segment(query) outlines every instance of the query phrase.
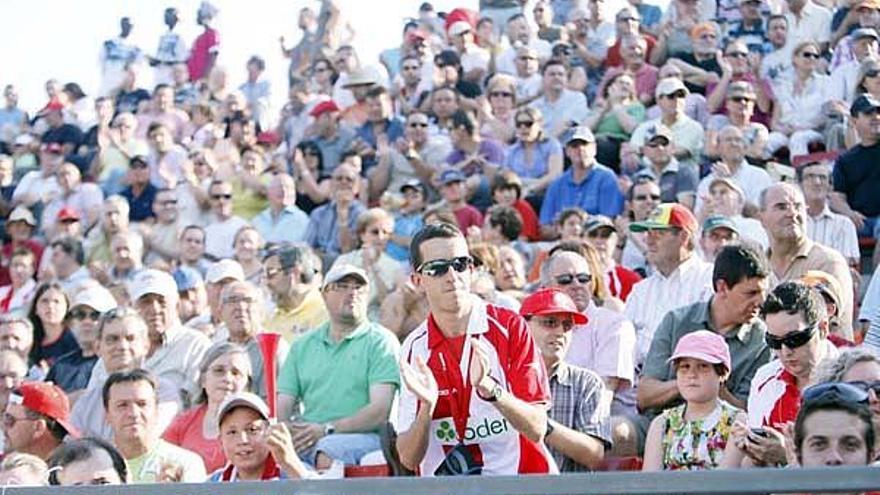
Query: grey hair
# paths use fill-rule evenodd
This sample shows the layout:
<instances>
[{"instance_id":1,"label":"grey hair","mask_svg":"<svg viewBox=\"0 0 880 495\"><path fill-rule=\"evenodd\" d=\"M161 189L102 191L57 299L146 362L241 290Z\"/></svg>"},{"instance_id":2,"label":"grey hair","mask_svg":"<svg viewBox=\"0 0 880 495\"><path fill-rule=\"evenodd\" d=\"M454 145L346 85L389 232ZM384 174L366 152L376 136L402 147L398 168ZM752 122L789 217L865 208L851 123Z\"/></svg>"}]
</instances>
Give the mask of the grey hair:
<instances>
[{"instance_id":1,"label":"grey hair","mask_svg":"<svg viewBox=\"0 0 880 495\"><path fill-rule=\"evenodd\" d=\"M33 323L27 316L25 313L18 311L13 311L0 316L0 326L5 325L20 324L25 326L29 334L33 334L34 330Z\"/></svg>"},{"instance_id":2,"label":"grey hair","mask_svg":"<svg viewBox=\"0 0 880 495\"><path fill-rule=\"evenodd\" d=\"M26 468L39 477L43 481L43 485L48 484L48 466L44 460L34 455L16 452L12 452L5 456L0 466L0 472L8 472L15 469L22 468Z\"/></svg>"},{"instance_id":3,"label":"grey hair","mask_svg":"<svg viewBox=\"0 0 880 495\"><path fill-rule=\"evenodd\" d=\"M97 331L97 338L101 339L104 333L105 326L116 320L133 320L125 326L129 328L135 328L139 330L146 339L149 334L149 329L144 319L136 309L126 306L121 306L106 312L102 316L100 324Z\"/></svg>"},{"instance_id":4,"label":"grey hair","mask_svg":"<svg viewBox=\"0 0 880 495\"><path fill-rule=\"evenodd\" d=\"M207 403L207 394L203 385L202 381L207 374L209 369L213 362L223 356L230 354L240 354L246 357L247 368L246 371L248 379L246 390L250 390L252 385L253 375L253 371L251 367L251 362L247 350L242 346L238 344L230 342L221 342L214 345L207 350L200 364L198 381L200 385L200 389L198 395L195 400L196 404Z\"/></svg>"},{"instance_id":5,"label":"grey hair","mask_svg":"<svg viewBox=\"0 0 880 495\"><path fill-rule=\"evenodd\" d=\"M117 195L112 195L105 199L103 205L104 208L111 206L116 206L120 211L120 216L124 217L127 221L130 210L130 206L127 200L123 196L116 194ZM102 213L104 210L102 207Z\"/></svg>"},{"instance_id":6,"label":"grey hair","mask_svg":"<svg viewBox=\"0 0 880 495\"><path fill-rule=\"evenodd\" d=\"M837 382L843 381L843 376L857 364L865 362L874 362L880 364L880 357L864 348L849 348L841 351L839 355L833 358L827 358L820 362L812 374L814 383Z\"/></svg>"}]
</instances>

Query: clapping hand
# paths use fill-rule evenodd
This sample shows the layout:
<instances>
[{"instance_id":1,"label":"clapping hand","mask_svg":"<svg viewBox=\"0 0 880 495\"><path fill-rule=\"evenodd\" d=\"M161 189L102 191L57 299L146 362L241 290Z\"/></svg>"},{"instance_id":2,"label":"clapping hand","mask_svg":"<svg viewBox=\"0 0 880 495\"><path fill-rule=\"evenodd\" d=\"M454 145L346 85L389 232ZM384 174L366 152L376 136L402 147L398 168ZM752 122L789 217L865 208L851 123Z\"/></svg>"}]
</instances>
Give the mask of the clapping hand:
<instances>
[{"instance_id":1,"label":"clapping hand","mask_svg":"<svg viewBox=\"0 0 880 495\"><path fill-rule=\"evenodd\" d=\"M422 357L416 357L414 367L405 361L400 362L401 374L405 387L418 398L428 410L432 414L439 395L438 386L431 370Z\"/></svg>"}]
</instances>

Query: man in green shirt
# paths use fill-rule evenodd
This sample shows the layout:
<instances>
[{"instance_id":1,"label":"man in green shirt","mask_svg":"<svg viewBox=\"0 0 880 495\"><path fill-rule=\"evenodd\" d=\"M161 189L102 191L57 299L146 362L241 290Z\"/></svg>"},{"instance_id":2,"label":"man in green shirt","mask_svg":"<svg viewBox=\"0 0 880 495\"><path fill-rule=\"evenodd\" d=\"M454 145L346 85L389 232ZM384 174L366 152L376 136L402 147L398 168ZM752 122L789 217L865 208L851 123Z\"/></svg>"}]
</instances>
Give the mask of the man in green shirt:
<instances>
[{"instance_id":1,"label":"man in green shirt","mask_svg":"<svg viewBox=\"0 0 880 495\"><path fill-rule=\"evenodd\" d=\"M329 316L329 321L305 334L294 342L287 358L279 373L279 418L292 421L294 447L302 459L320 470L329 468L334 459L349 464L358 464L361 457L381 448L377 429L388 420L395 392L399 386L398 341L390 331L366 319L370 280L364 271L351 265L339 264L327 273L321 291Z\"/></svg>"}]
</instances>

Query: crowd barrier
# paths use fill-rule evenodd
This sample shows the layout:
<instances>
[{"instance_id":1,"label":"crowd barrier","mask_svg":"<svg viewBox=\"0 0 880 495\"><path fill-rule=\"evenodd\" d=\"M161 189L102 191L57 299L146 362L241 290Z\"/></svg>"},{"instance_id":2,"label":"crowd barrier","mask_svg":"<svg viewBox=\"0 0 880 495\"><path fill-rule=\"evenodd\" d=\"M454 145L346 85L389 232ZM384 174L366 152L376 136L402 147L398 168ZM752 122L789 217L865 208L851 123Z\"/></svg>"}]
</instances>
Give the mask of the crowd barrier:
<instances>
[{"instance_id":1,"label":"crowd barrier","mask_svg":"<svg viewBox=\"0 0 880 495\"><path fill-rule=\"evenodd\" d=\"M330 480L187 484L69 487L6 488L1 495L273 495L295 494L300 495L540 495L566 494L573 495L606 494L632 495L641 494L736 494L831 493L880 491L880 468L839 467L831 469L765 469L646 473L589 473L558 476L458 477L426 479L418 478L365 478Z\"/></svg>"}]
</instances>

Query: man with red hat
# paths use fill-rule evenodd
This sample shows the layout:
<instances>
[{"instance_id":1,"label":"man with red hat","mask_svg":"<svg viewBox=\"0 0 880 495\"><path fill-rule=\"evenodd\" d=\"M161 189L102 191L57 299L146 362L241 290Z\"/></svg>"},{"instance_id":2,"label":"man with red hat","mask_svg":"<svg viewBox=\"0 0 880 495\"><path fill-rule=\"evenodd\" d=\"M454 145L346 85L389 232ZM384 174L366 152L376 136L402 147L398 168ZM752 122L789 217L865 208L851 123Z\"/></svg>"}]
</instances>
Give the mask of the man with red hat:
<instances>
[{"instance_id":1,"label":"man with red hat","mask_svg":"<svg viewBox=\"0 0 880 495\"><path fill-rule=\"evenodd\" d=\"M68 398L60 388L48 382L27 382L19 386L9 397L3 419L3 427L5 446L5 453L15 452L31 454L46 460L55 448L59 446L67 435L75 437L79 434L69 421L70 408Z\"/></svg>"},{"instance_id":2,"label":"man with red hat","mask_svg":"<svg viewBox=\"0 0 880 495\"><path fill-rule=\"evenodd\" d=\"M311 110L310 114L315 120L310 133L314 137L322 153L324 173L331 173L342 162L342 156L350 147L356 136L355 130L340 124L340 109L334 100L328 100L319 103Z\"/></svg>"},{"instance_id":3,"label":"man with red hat","mask_svg":"<svg viewBox=\"0 0 880 495\"><path fill-rule=\"evenodd\" d=\"M53 98L44 109L43 117L48 125L48 129L43 134L41 140L44 143L55 143L60 144L65 155L75 152L77 148L84 138L83 133L79 127L71 124L65 123L63 114L64 108L64 104L56 98Z\"/></svg>"},{"instance_id":4,"label":"man with red hat","mask_svg":"<svg viewBox=\"0 0 880 495\"><path fill-rule=\"evenodd\" d=\"M662 203L645 221L629 224L630 232L646 232L647 259L654 269L654 273L634 286L626 303L625 314L634 324L637 338L636 364L638 368L643 364L657 327L665 315L672 309L708 299L712 293L712 265L702 260L695 250L698 229L696 218L685 206L675 203Z\"/></svg>"},{"instance_id":5,"label":"man with red hat","mask_svg":"<svg viewBox=\"0 0 880 495\"><path fill-rule=\"evenodd\" d=\"M571 344L572 329L577 325L586 325L588 317L579 311L571 298L559 289L549 288L540 290L522 300L520 313L526 320L530 331L541 354L549 376L551 396L553 400L549 414L547 432L544 438L561 472L586 471L597 468L603 459L605 450L611 445L610 397L601 378L595 373L586 369L571 365L563 361Z\"/></svg>"}]
</instances>

